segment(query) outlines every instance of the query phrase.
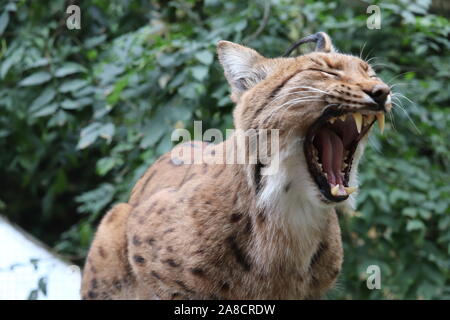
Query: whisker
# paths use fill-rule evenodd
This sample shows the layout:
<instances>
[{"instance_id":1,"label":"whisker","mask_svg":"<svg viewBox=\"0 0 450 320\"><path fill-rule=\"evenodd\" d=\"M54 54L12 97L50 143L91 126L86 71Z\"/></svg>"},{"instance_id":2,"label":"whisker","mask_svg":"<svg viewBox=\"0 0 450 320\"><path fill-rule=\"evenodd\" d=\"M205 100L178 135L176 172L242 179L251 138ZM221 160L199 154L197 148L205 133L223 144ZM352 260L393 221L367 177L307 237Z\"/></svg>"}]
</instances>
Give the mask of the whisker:
<instances>
[{"instance_id":1,"label":"whisker","mask_svg":"<svg viewBox=\"0 0 450 320\"><path fill-rule=\"evenodd\" d=\"M405 108L399 104L394 102L393 101L393 105L401 109L406 116L407 118L411 123L414 129L416 130L417 134L422 134L421 130L418 128L413 120L409 115ZM394 110L396 110L395 108Z\"/></svg>"}]
</instances>

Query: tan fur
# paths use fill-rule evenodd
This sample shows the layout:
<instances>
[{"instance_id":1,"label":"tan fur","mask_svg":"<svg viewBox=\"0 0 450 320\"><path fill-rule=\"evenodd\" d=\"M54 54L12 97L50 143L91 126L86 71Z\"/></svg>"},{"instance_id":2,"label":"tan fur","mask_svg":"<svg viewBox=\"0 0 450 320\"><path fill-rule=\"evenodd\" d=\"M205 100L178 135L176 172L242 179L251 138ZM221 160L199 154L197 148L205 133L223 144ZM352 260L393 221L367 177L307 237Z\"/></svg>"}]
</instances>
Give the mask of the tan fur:
<instances>
[{"instance_id":1,"label":"tan fur","mask_svg":"<svg viewBox=\"0 0 450 320\"><path fill-rule=\"evenodd\" d=\"M226 76L232 87L232 96L237 105L234 112L235 127L239 129L280 129L281 145L280 174L273 176L262 176L259 187L253 178L256 169L254 164L212 164L206 160L200 164L186 164L167 153L151 166L133 189L128 203L116 205L102 220L89 253L84 271L82 290L83 299L295 299L320 298L332 287L340 271L343 257L339 224L333 205L326 204L305 169L303 150L298 147L308 128L321 114L328 103L338 101L346 108L364 105L364 90L380 82L366 63L358 58L344 54L316 52L294 58L267 59L250 49L224 41L218 44L219 58L224 66ZM225 146L233 142L234 136L219 145L210 145L200 142L185 143L176 147L173 151L198 152L211 161L225 152ZM322 101L313 101L279 109L281 105L293 99L299 86L313 87L327 92ZM234 69L233 59L244 59L243 71L253 71L239 84L240 69ZM331 70L342 74L340 79L315 71L307 71L312 68Z\"/></svg>"}]
</instances>

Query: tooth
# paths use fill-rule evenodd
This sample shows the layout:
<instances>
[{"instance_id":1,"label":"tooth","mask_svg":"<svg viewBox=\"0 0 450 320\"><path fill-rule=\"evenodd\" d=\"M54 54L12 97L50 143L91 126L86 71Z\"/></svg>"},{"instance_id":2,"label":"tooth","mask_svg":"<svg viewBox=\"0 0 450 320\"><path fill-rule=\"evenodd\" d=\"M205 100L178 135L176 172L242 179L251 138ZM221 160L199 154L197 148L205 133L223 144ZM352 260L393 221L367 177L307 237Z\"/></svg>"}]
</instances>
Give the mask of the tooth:
<instances>
[{"instance_id":1,"label":"tooth","mask_svg":"<svg viewBox=\"0 0 450 320\"><path fill-rule=\"evenodd\" d=\"M345 190L348 195L349 195L357 190L357 187L344 187Z\"/></svg>"},{"instance_id":2,"label":"tooth","mask_svg":"<svg viewBox=\"0 0 450 320\"><path fill-rule=\"evenodd\" d=\"M383 133L385 125L385 117L384 113L377 113L376 115L378 122L379 128L381 133Z\"/></svg>"},{"instance_id":3,"label":"tooth","mask_svg":"<svg viewBox=\"0 0 450 320\"><path fill-rule=\"evenodd\" d=\"M372 123L374 119L374 115L370 114L366 116L366 123L369 125Z\"/></svg>"},{"instance_id":4,"label":"tooth","mask_svg":"<svg viewBox=\"0 0 450 320\"><path fill-rule=\"evenodd\" d=\"M343 115L339 117L340 120L344 122L345 122L347 115Z\"/></svg>"},{"instance_id":5,"label":"tooth","mask_svg":"<svg viewBox=\"0 0 450 320\"><path fill-rule=\"evenodd\" d=\"M331 118L327 121L330 122L332 124L335 122L336 118Z\"/></svg>"},{"instance_id":6,"label":"tooth","mask_svg":"<svg viewBox=\"0 0 450 320\"><path fill-rule=\"evenodd\" d=\"M363 121L361 113L357 112L352 114L356 124L358 133L362 132L361 131Z\"/></svg>"},{"instance_id":7,"label":"tooth","mask_svg":"<svg viewBox=\"0 0 450 320\"><path fill-rule=\"evenodd\" d=\"M334 196L338 196L339 190L339 186L338 184L336 185L332 188L331 189L331 194Z\"/></svg>"}]
</instances>

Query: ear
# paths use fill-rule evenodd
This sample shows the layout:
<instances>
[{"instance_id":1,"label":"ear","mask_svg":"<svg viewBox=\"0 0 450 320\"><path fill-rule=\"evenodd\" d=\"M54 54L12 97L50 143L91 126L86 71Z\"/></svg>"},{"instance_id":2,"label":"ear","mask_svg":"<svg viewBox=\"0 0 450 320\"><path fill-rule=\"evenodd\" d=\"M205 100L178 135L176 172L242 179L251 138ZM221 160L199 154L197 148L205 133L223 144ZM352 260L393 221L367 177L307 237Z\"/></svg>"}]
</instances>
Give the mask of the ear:
<instances>
[{"instance_id":1,"label":"ear","mask_svg":"<svg viewBox=\"0 0 450 320\"><path fill-rule=\"evenodd\" d=\"M267 75L268 71L264 63L267 59L254 50L232 42L226 41L219 41L217 45L217 49L219 60L224 69L226 77L230 85L232 92L231 98L234 102L238 101L242 93L251 88L264 79Z\"/></svg>"}]
</instances>

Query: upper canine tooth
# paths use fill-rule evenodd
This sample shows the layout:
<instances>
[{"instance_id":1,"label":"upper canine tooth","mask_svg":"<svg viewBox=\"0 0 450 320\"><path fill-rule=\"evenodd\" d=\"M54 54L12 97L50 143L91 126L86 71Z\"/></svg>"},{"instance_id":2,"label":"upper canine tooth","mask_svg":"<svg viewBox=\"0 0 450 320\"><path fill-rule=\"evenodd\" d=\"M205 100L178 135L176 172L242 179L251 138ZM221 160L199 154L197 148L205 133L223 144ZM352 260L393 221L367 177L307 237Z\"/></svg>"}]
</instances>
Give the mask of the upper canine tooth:
<instances>
[{"instance_id":1,"label":"upper canine tooth","mask_svg":"<svg viewBox=\"0 0 450 320\"><path fill-rule=\"evenodd\" d=\"M343 115L339 117L340 120L344 122L345 122L347 115Z\"/></svg>"},{"instance_id":2,"label":"upper canine tooth","mask_svg":"<svg viewBox=\"0 0 450 320\"><path fill-rule=\"evenodd\" d=\"M361 113L357 112L352 114L355 121L358 133L362 132L361 131L363 120Z\"/></svg>"},{"instance_id":3,"label":"upper canine tooth","mask_svg":"<svg viewBox=\"0 0 450 320\"><path fill-rule=\"evenodd\" d=\"M381 133L383 133L385 126L385 116L383 112L379 112L381 113L377 113L376 115L378 122L379 128Z\"/></svg>"},{"instance_id":4,"label":"upper canine tooth","mask_svg":"<svg viewBox=\"0 0 450 320\"><path fill-rule=\"evenodd\" d=\"M332 188L331 189L331 194L334 196L338 196L339 190L339 186L338 184L336 185Z\"/></svg>"},{"instance_id":5,"label":"upper canine tooth","mask_svg":"<svg viewBox=\"0 0 450 320\"><path fill-rule=\"evenodd\" d=\"M332 124L335 122L336 118L331 118L327 120L329 121L327 122L330 122Z\"/></svg>"},{"instance_id":6,"label":"upper canine tooth","mask_svg":"<svg viewBox=\"0 0 450 320\"><path fill-rule=\"evenodd\" d=\"M344 187L345 190L348 195L349 195L357 190L357 187Z\"/></svg>"}]
</instances>

